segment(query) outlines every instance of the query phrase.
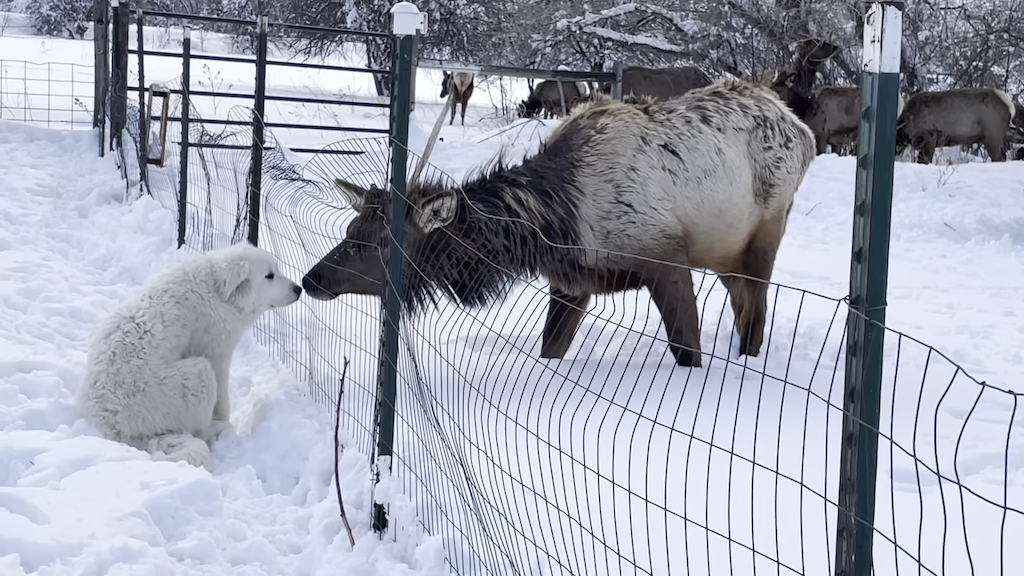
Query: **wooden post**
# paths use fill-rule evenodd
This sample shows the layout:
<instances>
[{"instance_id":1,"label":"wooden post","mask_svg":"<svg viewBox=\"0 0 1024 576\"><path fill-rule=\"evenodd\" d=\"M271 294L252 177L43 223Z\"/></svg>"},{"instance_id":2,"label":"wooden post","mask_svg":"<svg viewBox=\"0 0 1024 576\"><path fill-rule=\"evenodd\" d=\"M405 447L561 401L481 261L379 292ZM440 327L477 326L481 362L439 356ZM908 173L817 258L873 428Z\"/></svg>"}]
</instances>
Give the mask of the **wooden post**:
<instances>
[{"instance_id":1,"label":"wooden post","mask_svg":"<svg viewBox=\"0 0 1024 576\"><path fill-rule=\"evenodd\" d=\"M453 90L449 90L449 95L440 113L435 122L422 155L416 165L409 181L416 181L421 174L424 167L427 162L439 135L440 130L443 125L443 121L448 115L451 108L455 106L454 100L455 94Z\"/></svg>"},{"instance_id":2,"label":"wooden post","mask_svg":"<svg viewBox=\"0 0 1024 576\"><path fill-rule=\"evenodd\" d=\"M150 85L148 92L148 101L146 115L150 122L153 116L153 110L154 100L158 98L161 99L159 120L157 137L158 137L158 148L159 156L153 157L152 142L146 152L146 160L148 164L153 164L164 167L166 158L166 142L169 111L169 104L170 92L167 88L160 84L155 83ZM154 140L152 134L149 139Z\"/></svg>"}]
</instances>

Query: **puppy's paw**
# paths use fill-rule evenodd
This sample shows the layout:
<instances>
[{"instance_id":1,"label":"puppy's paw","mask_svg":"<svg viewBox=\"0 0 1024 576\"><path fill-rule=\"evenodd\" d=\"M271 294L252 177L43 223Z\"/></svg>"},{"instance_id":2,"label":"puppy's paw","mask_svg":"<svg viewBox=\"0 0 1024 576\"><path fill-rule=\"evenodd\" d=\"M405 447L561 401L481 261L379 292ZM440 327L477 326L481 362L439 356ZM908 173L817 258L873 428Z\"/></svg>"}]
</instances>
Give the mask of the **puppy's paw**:
<instances>
[{"instance_id":1,"label":"puppy's paw","mask_svg":"<svg viewBox=\"0 0 1024 576\"><path fill-rule=\"evenodd\" d=\"M204 430L200 436L204 440L209 442L217 438L219 435L228 430L233 430L232 424L227 420L213 420L209 426Z\"/></svg>"}]
</instances>

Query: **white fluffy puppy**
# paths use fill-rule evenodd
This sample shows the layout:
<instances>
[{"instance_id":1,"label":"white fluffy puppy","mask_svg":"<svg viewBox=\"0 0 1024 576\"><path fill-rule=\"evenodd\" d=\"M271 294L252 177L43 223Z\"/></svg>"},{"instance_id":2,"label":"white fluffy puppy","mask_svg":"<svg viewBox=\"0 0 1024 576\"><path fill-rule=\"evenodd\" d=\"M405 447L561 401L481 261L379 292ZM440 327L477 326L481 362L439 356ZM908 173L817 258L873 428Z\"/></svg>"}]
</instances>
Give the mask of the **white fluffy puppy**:
<instances>
[{"instance_id":1,"label":"white fluffy puppy","mask_svg":"<svg viewBox=\"0 0 1024 576\"><path fill-rule=\"evenodd\" d=\"M230 426L229 374L233 353L242 337L268 309L287 306L297 301L303 289L279 273L277 259L270 253L244 242L225 249L187 256L150 278L137 292L120 304L97 330L88 350L87 367L77 396L81 412L104 436L152 453L157 460L183 461L212 470L212 459L207 441Z\"/></svg>"}]
</instances>

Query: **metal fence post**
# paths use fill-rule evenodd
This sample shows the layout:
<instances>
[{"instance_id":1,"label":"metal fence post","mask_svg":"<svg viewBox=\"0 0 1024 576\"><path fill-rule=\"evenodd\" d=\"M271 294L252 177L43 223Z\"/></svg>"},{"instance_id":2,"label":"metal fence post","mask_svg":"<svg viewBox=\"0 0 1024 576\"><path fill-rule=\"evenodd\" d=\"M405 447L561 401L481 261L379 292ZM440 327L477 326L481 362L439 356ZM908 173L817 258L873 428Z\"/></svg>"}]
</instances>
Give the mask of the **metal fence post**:
<instances>
[{"instance_id":1,"label":"metal fence post","mask_svg":"<svg viewBox=\"0 0 1024 576\"><path fill-rule=\"evenodd\" d=\"M113 93L111 99L111 138L110 143L111 149L122 149L123 145L122 138L127 118L127 71L128 31L128 0L111 0L111 5L113 9L113 50L112 61Z\"/></svg>"},{"instance_id":2,"label":"metal fence post","mask_svg":"<svg viewBox=\"0 0 1024 576\"><path fill-rule=\"evenodd\" d=\"M623 65L621 61L617 61L613 63L613 70L615 77L611 87L611 96L616 100L622 101L623 96L623 87L622 83L623 75Z\"/></svg>"},{"instance_id":3,"label":"metal fence post","mask_svg":"<svg viewBox=\"0 0 1024 576\"><path fill-rule=\"evenodd\" d=\"M386 278L382 306L382 342L379 368L377 471L377 479L390 474L392 465L397 389L397 372L399 325L403 287L403 249L405 232L408 138L412 96L413 55L416 34L424 28L423 16L411 2L400 2L392 7L393 31L398 40L392 68L395 74L392 93L391 152L391 191L389 225L390 231L386 262ZM384 504L374 501L373 529L379 533L386 531L388 523Z\"/></svg>"},{"instance_id":4,"label":"metal fence post","mask_svg":"<svg viewBox=\"0 0 1024 576\"><path fill-rule=\"evenodd\" d=\"M267 59L268 29L268 18L265 14L257 17L257 25L258 41L256 57L256 81L254 107L252 121L253 138L249 194L248 229L248 242L258 247L259 226L261 199L263 157L265 141L264 127Z\"/></svg>"},{"instance_id":5,"label":"metal fence post","mask_svg":"<svg viewBox=\"0 0 1024 576\"><path fill-rule=\"evenodd\" d=\"M191 50L190 27L186 26L183 30L182 53L182 60L183 64L181 82L182 87L181 104L180 166L178 208L178 248L182 247L185 243L187 223L189 132L190 100L190 54Z\"/></svg>"},{"instance_id":6,"label":"metal fence post","mask_svg":"<svg viewBox=\"0 0 1024 576\"><path fill-rule=\"evenodd\" d=\"M148 190L149 131L151 122L146 101L147 90L145 86L144 65L144 23L143 10L140 5L136 10L137 40L138 75L139 99L139 127L140 139L139 152L140 188Z\"/></svg>"},{"instance_id":7,"label":"metal fence post","mask_svg":"<svg viewBox=\"0 0 1024 576\"><path fill-rule=\"evenodd\" d=\"M411 78L410 92L413 96L410 102L410 110L415 112L415 104L416 84L417 76L415 71L419 57L419 48L420 40L418 35L413 35L412 58L412 62L413 72Z\"/></svg>"},{"instance_id":8,"label":"metal fence post","mask_svg":"<svg viewBox=\"0 0 1024 576\"><path fill-rule=\"evenodd\" d=\"M101 128L99 139L100 156L104 155L104 144L105 136L104 132L106 104L105 99L105 85L108 80L107 69L107 35L108 15L109 9L107 0L94 0L93 5L94 65L94 95L93 128Z\"/></svg>"},{"instance_id":9,"label":"metal fence post","mask_svg":"<svg viewBox=\"0 0 1024 576\"><path fill-rule=\"evenodd\" d=\"M871 1L865 14L862 89L862 119L860 124L850 284L850 309L847 322L847 346L836 554L836 576L868 576L872 575L875 499L886 298L895 148L895 133L899 80L903 2Z\"/></svg>"}]
</instances>

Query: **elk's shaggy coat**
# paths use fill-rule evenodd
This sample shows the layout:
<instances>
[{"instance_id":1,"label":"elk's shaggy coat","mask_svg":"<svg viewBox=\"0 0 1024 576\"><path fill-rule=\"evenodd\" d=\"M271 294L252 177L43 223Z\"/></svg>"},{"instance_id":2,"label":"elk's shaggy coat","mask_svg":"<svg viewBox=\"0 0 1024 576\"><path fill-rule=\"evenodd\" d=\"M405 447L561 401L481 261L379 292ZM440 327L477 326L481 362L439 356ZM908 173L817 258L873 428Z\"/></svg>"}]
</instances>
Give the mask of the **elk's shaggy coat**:
<instances>
[{"instance_id":1,"label":"elk's shaggy coat","mask_svg":"<svg viewBox=\"0 0 1024 576\"><path fill-rule=\"evenodd\" d=\"M757 355L762 344L767 286L795 193L816 154L812 132L769 89L738 81L723 81L659 103L648 99L617 102L603 96L579 106L547 139L539 153L512 167L500 160L455 188L438 182L412 182L408 188L409 211L406 225L404 291L408 312L416 313L433 300L435 288L466 306L482 306L504 297L516 278L543 275L550 283L549 309L542 337L542 358L563 358L586 312L591 295L647 287L661 314L671 350L678 365L701 366L700 333L690 266L717 271L728 289L740 336L740 354ZM311 297L328 300L343 294L380 294L384 275L380 252L388 237L382 208L388 201L384 191L339 180L335 184L359 212L348 226L346 238L307 272L302 283Z\"/></svg>"},{"instance_id":2,"label":"elk's shaggy coat","mask_svg":"<svg viewBox=\"0 0 1024 576\"><path fill-rule=\"evenodd\" d=\"M461 113L460 118L463 126L465 123L466 108L474 90L474 78L473 74L462 72L451 73L443 71L442 87L439 97L444 98L452 91L453 102L451 108L451 112L450 125L452 125L455 117L457 104L461 104Z\"/></svg>"},{"instance_id":3,"label":"elk's shaggy coat","mask_svg":"<svg viewBox=\"0 0 1024 576\"><path fill-rule=\"evenodd\" d=\"M926 164L931 163L936 147L949 146L967 146L983 143L993 163L1007 160L1003 142L1015 114L1015 107L1012 99L1004 91L993 88L963 88L945 91L916 93L908 99L902 116L897 124L896 140L899 153L909 145L917 151L916 162Z\"/></svg>"}]
</instances>

